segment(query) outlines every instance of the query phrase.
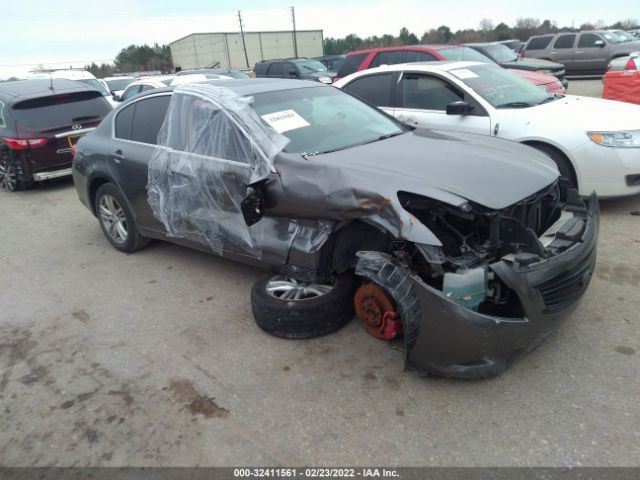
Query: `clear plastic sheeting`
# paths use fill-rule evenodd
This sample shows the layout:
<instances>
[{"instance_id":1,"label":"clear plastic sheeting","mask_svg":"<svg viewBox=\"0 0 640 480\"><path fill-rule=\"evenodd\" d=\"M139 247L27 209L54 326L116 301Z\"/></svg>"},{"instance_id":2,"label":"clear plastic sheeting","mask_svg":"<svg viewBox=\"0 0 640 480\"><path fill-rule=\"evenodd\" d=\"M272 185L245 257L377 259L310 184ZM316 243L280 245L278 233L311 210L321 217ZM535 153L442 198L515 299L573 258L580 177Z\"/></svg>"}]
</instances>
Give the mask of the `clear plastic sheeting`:
<instances>
[{"instance_id":1,"label":"clear plastic sheeting","mask_svg":"<svg viewBox=\"0 0 640 480\"><path fill-rule=\"evenodd\" d=\"M264 243L278 241L291 245L295 236L302 232L287 219L276 219L250 227L245 224L240 205L247 194L247 187L266 178L272 170L272 160L289 140L262 123L250 105L252 99L240 97L228 89L208 84L186 84L175 89L164 123L158 135L158 146L149 164L148 175L148 201L154 214L164 225L169 236L185 238L211 247L214 252L222 254L225 249L260 257ZM269 239L263 229L269 223L276 238ZM316 233L304 232L313 237Z\"/></svg>"}]
</instances>

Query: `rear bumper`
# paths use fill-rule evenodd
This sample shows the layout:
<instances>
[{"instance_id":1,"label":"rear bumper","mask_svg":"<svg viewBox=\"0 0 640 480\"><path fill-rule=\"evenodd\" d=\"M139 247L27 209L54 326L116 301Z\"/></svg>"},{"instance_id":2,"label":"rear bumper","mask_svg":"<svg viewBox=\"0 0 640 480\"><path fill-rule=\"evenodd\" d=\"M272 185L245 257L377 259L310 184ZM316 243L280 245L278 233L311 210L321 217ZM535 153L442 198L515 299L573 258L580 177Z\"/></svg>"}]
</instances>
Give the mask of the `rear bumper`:
<instances>
[{"instance_id":1,"label":"rear bumper","mask_svg":"<svg viewBox=\"0 0 640 480\"><path fill-rule=\"evenodd\" d=\"M390 257L379 254L367 258L362 254L355 272L384 285L397 285L398 289L392 294L401 307L404 324L407 367L426 373L459 378L488 378L502 373L511 363L537 347L549 336L563 318L575 308L587 288L595 265L599 220L597 197L592 195L589 202L585 227L580 240L569 249L555 256L523 268L505 259L490 265L491 269L506 285L517 293L525 314L522 318L505 318L486 315L466 308L445 297L443 293L428 285ZM375 260L375 256L384 258L381 262Z\"/></svg>"},{"instance_id":2,"label":"rear bumper","mask_svg":"<svg viewBox=\"0 0 640 480\"><path fill-rule=\"evenodd\" d=\"M68 176L72 174L72 168L62 168L64 169L55 170L51 171L39 172L33 174L33 181L42 181L57 178Z\"/></svg>"}]
</instances>

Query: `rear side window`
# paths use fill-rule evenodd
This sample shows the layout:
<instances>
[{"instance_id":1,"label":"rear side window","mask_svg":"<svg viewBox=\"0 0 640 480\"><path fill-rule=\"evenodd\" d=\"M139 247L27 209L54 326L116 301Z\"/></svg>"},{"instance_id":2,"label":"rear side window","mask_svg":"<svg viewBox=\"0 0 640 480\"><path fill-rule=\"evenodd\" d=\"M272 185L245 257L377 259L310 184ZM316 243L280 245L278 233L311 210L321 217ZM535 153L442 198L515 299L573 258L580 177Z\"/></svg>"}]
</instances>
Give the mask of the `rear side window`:
<instances>
[{"instance_id":1,"label":"rear side window","mask_svg":"<svg viewBox=\"0 0 640 480\"><path fill-rule=\"evenodd\" d=\"M546 49L552 40L552 36L544 36L542 37L538 37L530 39L526 46L525 50L529 51L530 50L541 50Z\"/></svg>"},{"instance_id":2,"label":"rear side window","mask_svg":"<svg viewBox=\"0 0 640 480\"><path fill-rule=\"evenodd\" d=\"M131 140L131 136L133 116L134 111L135 107L135 103L134 103L122 109L117 115L115 119L115 137L120 139Z\"/></svg>"},{"instance_id":3,"label":"rear side window","mask_svg":"<svg viewBox=\"0 0 640 480\"><path fill-rule=\"evenodd\" d=\"M284 64L281 62L275 62L270 65L270 67L268 71L268 75L283 75L284 69Z\"/></svg>"},{"instance_id":4,"label":"rear side window","mask_svg":"<svg viewBox=\"0 0 640 480\"><path fill-rule=\"evenodd\" d=\"M394 76L391 72L386 74L370 75L358 79L348 84L344 89L348 92L374 105L384 107L392 106L392 99L393 80Z\"/></svg>"},{"instance_id":5,"label":"rear side window","mask_svg":"<svg viewBox=\"0 0 640 480\"><path fill-rule=\"evenodd\" d=\"M438 60L434 56L428 53L420 51L405 51L405 58L404 62L408 63L417 62L422 62L424 61L428 62Z\"/></svg>"},{"instance_id":6,"label":"rear side window","mask_svg":"<svg viewBox=\"0 0 640 480\"><path fill-rule=\"evenodd\" d=\"M403 57L404 51L399 50L397 51L387 51L378 53L374 58L370 65L370 69L381 65L391 65L396 64L403 63Z\"/></svg>"},{"instance_id":7,"label":"rear side window","mask_svg":"<svg viewBox=\"0 0 640 480\"><path fill-rule=\"evenodd\" d=\"M338 72L337 76L342 78L347 76L357 71L367 55L366 52L362 54L352 55L347 56L341 66Z\"/></svg>"},{"instance_id":8,"label":"rear side window","mask_svg":"<svg viewBox=\"0 0 640 480\"><path fill-rule=\"evenodd\" d=\"M55 95L26 100L13 105L13 114L17 121L25 127L37 129L67 126L85 121L100 119L111 111L111 107L100 92L93 90L92 91L78 92Z\"/></svg>"},{"instance_id":9,"label":"rear side window","mask_svg":"<svg viewBox=\"0 0 640 480\"><path fill-rule=\"evenodd\" d=\"M0 102L0 128L2 128L6 127L6 123L4 117L4 103Z\"/></svg>"},{"instance_id":10,"label":"rear side window","mask_svg":"<svg viewBox=\"0 0 640 480\"><path fill-rule=\"evenodd\" d=\"M596 47L595 42L602 39L598 35L587 33L583 33L585 34L581 34L578 45L578 48L589 48Z\"/></svg>"},{"instance_id":11,"label":"rear side window","mask_svg":"<svg viewBox=\"0 0 640 480\"><path fill-rule=\"evenodd\" d=\"M158 133L164 121L171 97L170 95L163 95L137 101L133 106L135 106L133 118L133 125L132 129L131 140L154 145L157 144L157 139Z\"/></svg>"},{"instance_id":12,"label":"rear side window","mask_svg":"<svg viewBox=\"0 0 640 480\"><path fill-rule=\"evenodd\" d=\"M575 42L576 34L569 34L567 35L563 35L559 36L554 45L554 48L559 49L568 49L573 48Z\"/></svg>"},{"instance_id":13,"label":"rear side window","mask_svg":"<svg viewBox=\"0 0 640 480\"><path fill-rule=\"evenodd\" d=\"M265 74L268 68L269 64L265 62L260 62L255 64L254 68L254 72L256 75L260 75Z\"/></svg>"}]
</instances>

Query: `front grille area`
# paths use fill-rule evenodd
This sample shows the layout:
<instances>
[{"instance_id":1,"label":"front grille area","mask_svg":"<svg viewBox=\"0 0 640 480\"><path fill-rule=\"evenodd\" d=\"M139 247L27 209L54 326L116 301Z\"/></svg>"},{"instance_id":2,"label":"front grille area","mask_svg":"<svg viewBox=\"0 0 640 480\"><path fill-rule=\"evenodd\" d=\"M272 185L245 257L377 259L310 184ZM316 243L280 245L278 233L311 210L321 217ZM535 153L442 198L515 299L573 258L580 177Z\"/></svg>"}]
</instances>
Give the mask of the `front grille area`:
<instances>
[{"instance_id":1,"label":"front grille area","mask_svg":"<svg viewBox=\"0 0 640 480\"><path fill-rule=\"evenodd\" d=\"M545 313L554 313L560 311L573 303L580 298L587 288L592 275L595 263L595 255L589 254L584 261L563 272L563 273L537 286L544 300L545 308Z\"/></svg>"}]
</instances>

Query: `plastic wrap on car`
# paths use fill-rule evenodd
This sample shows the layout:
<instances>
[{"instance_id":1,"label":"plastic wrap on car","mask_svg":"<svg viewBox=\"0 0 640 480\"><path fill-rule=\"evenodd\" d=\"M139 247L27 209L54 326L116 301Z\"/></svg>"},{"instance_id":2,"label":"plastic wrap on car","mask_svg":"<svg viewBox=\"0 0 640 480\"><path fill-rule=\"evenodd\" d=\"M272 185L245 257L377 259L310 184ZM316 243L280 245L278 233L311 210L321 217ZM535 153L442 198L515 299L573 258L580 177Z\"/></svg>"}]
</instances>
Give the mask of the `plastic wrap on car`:
<instances>
[{"instance_id":1,"label":"plastic wrap on car","mask_svg":"<svg viewBox=\"0 0 640 480\"><path fill-rule=\"evenodd\" d=\"M148 202L154 214L164 225L169 236L184 238L209 246L215 253L236 249L259 258L265 245L275 250L291 245L299 236L308 239L308 247L311 252L325 236L326 224L319 225L317 231L312 227L302 226L287 218L264 219L251 227L246 225L241 210L241 203L247 193L247 187L267 178L273 167L272 160L289 140L262 123L250 105L253 99L239 96L228 89L208 84L186 84L175 89L163 124L158 135L158 146L149 163L148 176Z\"/></svg>"}]
</instances>

